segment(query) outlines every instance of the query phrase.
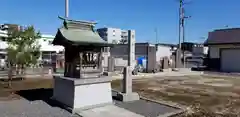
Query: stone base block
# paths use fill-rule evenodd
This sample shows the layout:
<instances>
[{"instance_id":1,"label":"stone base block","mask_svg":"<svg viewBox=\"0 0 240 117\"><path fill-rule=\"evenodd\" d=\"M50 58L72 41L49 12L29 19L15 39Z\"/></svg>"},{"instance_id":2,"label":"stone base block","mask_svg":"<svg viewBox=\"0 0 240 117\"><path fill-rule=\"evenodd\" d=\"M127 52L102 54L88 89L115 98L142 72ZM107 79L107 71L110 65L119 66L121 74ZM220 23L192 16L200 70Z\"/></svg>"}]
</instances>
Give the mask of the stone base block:
<instances>
[{"instance_id":1,"label":"stone base block","mask_svg":"<svg viewBox=\"0 0 240 117\"><path fill-rule=\"evenodd\" d=\"M118 99L124 102L135 101L140 99L140 97L138 93L134 92L130 93L118 93L117 96Z\"/></svg>"},{"instance_id":2,"label":"stone base block","mask_svg":"<svg viewBox=\"0 0 240 117\"><path fill-rule=\"evenodd\" d=\"M182 72L190 72L191 70L191 68L179 68L179 71Z\"/></svg>"},{"instance_id":3,"label":"stone base block","mask_svg":"<svg viewBox=\"0 0 240 117\"><path fill-rule=\"evenodd\" d=\"M166 69L163 69L163 72L171 72L173 70L170 68Z\"/></svg>"},{"instance_id":4,"label":"stone base block","mask_svg":"<svg viewBox=\"0 0 240 117\"><path fill-rule=\"evenodd\" d=\"M72 109L73 113L76 109L78 111L97 107L106 105L107 104L111 104L113 103L112 99L111 90L111 78L108 77L92 78L79 79L57 76L55 77L54 78L54 86L53 99L54 99L66 106Z\"/></svg>"},{"instance_id":5,"label":"stone base block","mask_svg":"<svg viewBox=\"0 0 240 117\"><path fill-rule=\"evenodd\" d=\"M179 68L173 68L172 71L179 71Z\"/></svg>"},{"instance_id":6,"label":"stone base block","mask_svg":"<svg viewBox=\"0 0 240 117\"><path fill-rule=\"evenodd\" d=\"M110 76L119 75L115 72L103 72L103 75L106 76Z\"/></svg>"}]
</instances>

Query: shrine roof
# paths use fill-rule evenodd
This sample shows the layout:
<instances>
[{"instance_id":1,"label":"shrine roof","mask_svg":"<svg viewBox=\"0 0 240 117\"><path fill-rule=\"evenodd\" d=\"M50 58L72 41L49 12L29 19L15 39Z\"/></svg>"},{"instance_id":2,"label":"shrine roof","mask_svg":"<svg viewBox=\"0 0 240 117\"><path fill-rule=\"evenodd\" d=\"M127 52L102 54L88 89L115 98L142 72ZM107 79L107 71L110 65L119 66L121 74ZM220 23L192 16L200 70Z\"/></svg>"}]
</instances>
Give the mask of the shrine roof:
<instances>
[{"instance_id":1,"label":"shrine roof","mask_svg":"<svg viewBox=\"0 0 240 117\"><path fill-rule=\"evenodd\" d=\"M96 31L94 31L94 25L96 24L95 22L83 21L70 20L64 19L63 26L64 27L59 28L53 42L54 45L74 45L79 46L77 45L82 45L89 46L87 45L100 46L111 46L112 44L102 39Z\"/></svg>"}]
</instances>

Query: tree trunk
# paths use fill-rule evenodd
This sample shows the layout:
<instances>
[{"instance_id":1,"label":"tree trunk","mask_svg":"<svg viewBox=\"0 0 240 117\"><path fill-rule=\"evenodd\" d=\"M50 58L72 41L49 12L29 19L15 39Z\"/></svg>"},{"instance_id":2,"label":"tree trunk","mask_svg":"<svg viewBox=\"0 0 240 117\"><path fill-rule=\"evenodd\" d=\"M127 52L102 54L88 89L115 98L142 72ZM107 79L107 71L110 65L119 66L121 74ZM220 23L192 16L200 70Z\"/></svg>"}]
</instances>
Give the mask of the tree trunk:
<instances>
[{"instance_id":1,"label":"tree trunk","mask_svg":"<svg viewBox=\"0 0 240 117\"><path fill-rule=\"evenodd\" d=\"M24 79L25 75L25 68L23 64L21 66L21 79Z\"/></svg>"},{"instance_id":2,"label":"tree trunk","mask_svg":"<svg viewBox=\"0 0 240 117\"><path fill-rule=\"evenodd\" d=\"M12 81L11 83L12 80L13 74L13 67L11 63L9 63L8 77L8 87L11 88Z\"/></svg>"}]
</instances>

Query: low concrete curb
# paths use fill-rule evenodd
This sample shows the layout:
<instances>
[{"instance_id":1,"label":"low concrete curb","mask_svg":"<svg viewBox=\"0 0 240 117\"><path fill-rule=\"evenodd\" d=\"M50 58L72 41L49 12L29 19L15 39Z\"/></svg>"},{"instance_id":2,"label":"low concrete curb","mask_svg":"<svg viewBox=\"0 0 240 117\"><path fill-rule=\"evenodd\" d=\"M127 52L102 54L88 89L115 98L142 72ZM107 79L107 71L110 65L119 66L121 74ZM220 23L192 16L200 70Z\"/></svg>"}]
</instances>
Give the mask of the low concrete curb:
<instances>
[{"instance_id":1,"label":"low concrete curb","mask_svg":"<svg viewBox=\"0 0 240 117\"><path fill-rule=\"evenodd\" d=\"M179 110L172 112L157 116L160 117L167 117L176 115L186 112L187 108L187 107L184 106L170 101L162 101L150 99L142 96L140 96L140 99L156 103L160 104L173 108L179 109ZM112 89L112 92L115 93L119 93L119 91Z\"/></svg>"},{"instance_id":2,"label":"low concrete curb","mask_svg":"<svg viewBox=\"0 0 240 117\"><path fill-rule=\"evenodd\" d=\"M187 108L187 107L184 106L170 101L163 101L162 99L162 101L150 99L142 96L140 96L140 100L141 99L153 102L167 106L178 109L181 109L173 112L172 112L157 116L160 117L167 117L176 115L186 112Z\"/></svg>"}]
</instances>

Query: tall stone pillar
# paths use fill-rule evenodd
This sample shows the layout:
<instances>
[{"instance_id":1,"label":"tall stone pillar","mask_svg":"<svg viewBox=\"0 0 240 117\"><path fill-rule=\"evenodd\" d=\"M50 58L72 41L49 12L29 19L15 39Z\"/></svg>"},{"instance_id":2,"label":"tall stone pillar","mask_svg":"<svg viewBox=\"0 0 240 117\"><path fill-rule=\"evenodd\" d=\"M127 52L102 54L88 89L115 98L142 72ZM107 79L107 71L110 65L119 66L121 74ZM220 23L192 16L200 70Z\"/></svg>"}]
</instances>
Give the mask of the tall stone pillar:
<instances>
[{"instance_id":1,"label":"tall stone pillar","mask_svg":"<svg viewBox=\"0 0 240 117\"><path fill-rule=\"evenodd\" d=\"M178 49L176 51L176 59L175 57L176 61L176 64L175 62L176 68L182 68L183 64L182 66L181 55L181 51L182 50Z\"/></svg>"},{"instance_id":2,"label":"tall stone pillar","mask_svg":"<svg viewBox=\"0 0 240 117\"><path fill-rule=\"evenodd\" d=\"M132 72L134 68L135 64L135 31L131 30L129 30L128 33L128 66L124 68L124 72L122 84L122 92L118 94L118 96L121 100L126 102L129 101L139 100L139 96L138 93L136 93L132 92Z\"/></svg>"},{"instance_id":3,"label":"tall stone pillar","mask_svg":"<svg viewBox=\"0 0 240 117\"><path fill-rule=\"evenodd\" d=\"M135 41L136 43L135 36L135 31L133 30L128 30L128 66L130 66L130 70L133 70L135 65L134 61L135 63Z\"/></svg>"},{"instance_id":4,"label":"tall stone pillar","mask_svg":"<svg viewBox=\"0 0 240 117\"><path fill-rule=\"evenodd\" d=\"M110 56L108 58L108 72L114 72L114 58Z\"/></svg>"}]
</instances>

